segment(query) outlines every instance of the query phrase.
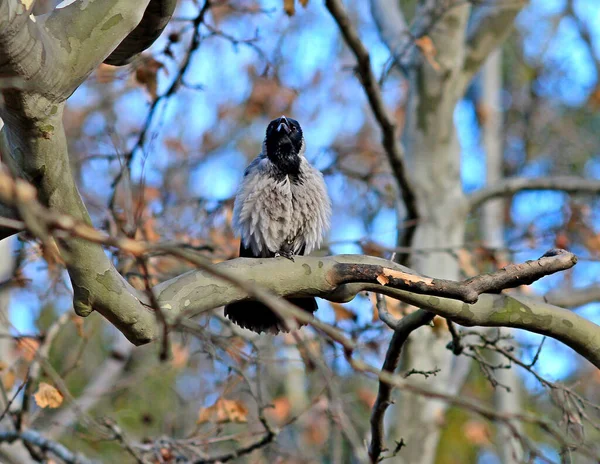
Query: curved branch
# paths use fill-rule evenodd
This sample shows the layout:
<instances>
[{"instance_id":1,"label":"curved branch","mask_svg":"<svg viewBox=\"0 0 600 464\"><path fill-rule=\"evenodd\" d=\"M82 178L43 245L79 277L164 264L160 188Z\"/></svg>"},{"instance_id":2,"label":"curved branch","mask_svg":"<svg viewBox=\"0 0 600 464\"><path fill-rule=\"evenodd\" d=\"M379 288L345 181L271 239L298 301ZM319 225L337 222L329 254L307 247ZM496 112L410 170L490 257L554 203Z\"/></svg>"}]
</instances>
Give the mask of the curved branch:
<instances>
[{"instance_id":1,"label":"curved branch","mask_svg":"<svg viewBox=\"0 0 600 464\"><path fill-rule=\"evenodd\" d=\"M471 211L475 210L488 200L504 196L510 196L523 191L531 191L548 190L559 191L572 194L595 194L600 193L600 180L588 179L575 176L552 176L540 178L508 178L488 187L483 188L474 192L469 198L469 207Z\"/></svg>"},{"instance_id":2,"label":"curved branch","mask_svg":"<svg viewBox=\"0 0 600 464\"><path fill-rule=\"evenodd\" d=\"M570 289L554 290L548 293L544 297L544 301L549 304L567 308L573 308L596 302L600 302L600 285L592 285L587 287Z\"/></svg>"},{"instance_id":3,"label":"curved branch","mask_svg":"<svg viewBox=\"0 0 600 464\"><path fill-rule=\"evenodd\" d=\"M103 62L107 64L117 66L122 66L128 64L138 55L151 46L160 35L167 25L173 14L177 4L177 0L151 0L139 24L119 45Z\"/></svg>"},{"instance_id":4,"label":"curved branch","mask_svg":"<svg viewBox=\"0 0 600 464\"><path fill-rule=\"evenodd\" d=\"M409 224L403 238L402 246L410 247L415 231L419 215L415 193L407 172L404 151L398 139L398 133L396 125L390 117L385 106L379 85L372 71L369 52L361 41L356 29L352 24L341 0L326 0L325 4L338 26L348 46L356 57L357 63L357 74L366 94L370 106L378 123L381 128L383 137L382 144L384 148L394 175L399 185L400 192L407 212L405 222ZM406 262L407 255L398 261Z\"/></svg>"},{"instance_id":5,"label":"curved branch","mask_svg":"<svg viewBox=\"0 0 600 464\"><path fill-rule=\"evenodd\" d=\"M296 257L294 262L284 258L267 258L263 259L241 258L212 265L199 255L190 255L179 247L149 244L125 238L116 239L94 229L90 225L45 208L36 201L34 187L21 180L15 181L0 169L0 201L17 205L29 229L41 230L47 236L61 232L64 240L65 235L78 238L64 241L72 245L68 253L77 252L78 261L94 264L97 260L86 246L100 247L90 242L116 246L137 256L152 252L169 253L192 262L203 269L189 272L155 286L153 290L168 321L178 321L182 318L250 297L261 299L274 309L293 316L322 330L351 350L353 345L334 328L317 320L311 321L302 310L293 311L293 306L272 296L317 296L333 301L349 301L362 291L372 291L396 298L466 325L515 327L550 336L564 342L600 368L600 327L569 311L534 300L482 293L530 283L546 275L573 267L576 256L563 250L553 250L537 260L508 266L496 272L475 277L462 282L456 282L420 276L404 266L380 258L358 255L346 255L323 257ZM114 269L108 268L102 274L98 268L80 277L87 286L90 309L97 309L135 344L148 343L157 337L157 327L154 315L142 302L145 298L130 287ZM439 294L464 300L442 298ZM472 306L462 301L478 301ZM73 278L76 293L78 281Z\"/></svg>"},{"instance_id":6,"label":"curved branch","mask_svg":"<svg viewBox=\"0 0 600 464\"><path fill-rule=\"evenodd\" d=\"M400 355L404 344L412 332L422 326L431 322L434 316L433 313L421 310L418 310L402 318L399 322L390 342L382 368L382 372L387 372L394 374L399 362ZM377 397L373 407L370 419L371 431L371 441L369 447L369 455L371 462L375 463L379 462L380 456L384 448L384 416L387 409L391 402L390 401L393 385L380 379L379 384Z\"/></svg>"}]
</instances>

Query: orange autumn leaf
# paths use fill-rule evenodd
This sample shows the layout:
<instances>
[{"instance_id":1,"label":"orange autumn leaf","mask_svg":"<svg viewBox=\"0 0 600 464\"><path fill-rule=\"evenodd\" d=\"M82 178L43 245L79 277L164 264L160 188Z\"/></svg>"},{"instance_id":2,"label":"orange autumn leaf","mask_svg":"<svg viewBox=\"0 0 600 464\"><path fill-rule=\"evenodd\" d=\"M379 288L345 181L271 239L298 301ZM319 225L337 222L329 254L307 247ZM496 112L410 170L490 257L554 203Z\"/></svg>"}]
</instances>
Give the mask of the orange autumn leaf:
<instances>
[{"instance_id":1,"label":"orange autumn leaf","mask_svg":"<svg viewBox=\"0 0 600 464\"><path fill-rule=\"evenodd\" d=\"M175 342L171 344L172 357L171 364L176 368L182 368L186 366L189 358L189 348L178 343Z\"/></svg>"},{"instance_id":2,"label":"orange autumn leaf","mask_svg":"<svg viewBox=\"0 0 600 464\"><path fill-rule=\"evenodd\" d=\"M359 399L367 408L371 409L375 403L377 395L372 390L365 388L361 388L357 391L357 395Z\"/></svg>"},{"instance_id":3,"label":"orange autumn leaf","mask_svg":"<svg viewBox=\"0 0 600 464\"><path fill-rule=\"evenodd\" d=\"M461 248L456 252L458 259L459 266L462 272L467 276L471 277L480 274L474 263L473 254L467 250Z\"/></svg>"},{"instance_id":4,"label":"orange autumn leaf","mask_svg":"<svg viewBox=\"0 0 600 464\"><path fill-rule=\"evenodd\" d=\"M448 332L448 325L446 319L439 316L435 316L432 322L432 329L434 334L439 337L440 336Z\"/></svg>"},{"instance_id":5,"label":"orange autumn leaf","mask_svg":"<svg viewBox=\"0 0 600 464\"><path fill-rule=\"evenodd\" d=\"M466 438L472 443L476 445L486 445L490 443L490 436L491 436L489 428L487 424L483 422L475 420L469 420L463 427L463 431Z\"/></svg>"},{"instance_id":6,"label":"orange autumn leaf","mask_svg":"<svg viewBox=\"0 0 600 464\"><path fill-rule=\"evenodd\" d=\"M289 417L291 410L291 404L289 398L285 397L279 397L274 399L272 407L266 410L267 416L277 424L283 424Z\"/></svg>"},{"instance_id":7,"label":"orange autumn leaf","mask_svg":"<svg viewBox=\"0 0 600 464\"><path fill-rule=\"evenodd\" d=\"M284 0L283 2L283 6L285 13L289 16L293 16L295 13L295 0Z\"/></svg>"},{"instance_id":8,"label":"orange autumn leaf","mask_svg":"<svg viewBox=\"0 0 600 464\"><path fill-rule=\"evenodd\" d=\"M19 355L25 360L31 362L35 357L40 344L40 340L30 337L22 337L16 340L16 348Z\"/></svg>"},{"instance_id":9,"label":"orange autumn leaf","mask_svg":"<svg viewBox=\"0 0 600 464\"><path fill-rule=\"evenodd\" d=\"M3 386L5 390L10 391L13 387L15 383L16 379L16 375L14 370L12 369L7 369L6 371L2 371L0 374L1 381Z\"/></svg>"},{"instance_id":10,"label":"orange autumn leaf","mask_svg":"<svg viewBox=\"0 0 600 464\"><path fill-rule=\"evenodd\" d=\"M336 321L341 321L348 320L357 321L357 315L353 312L345 307L341 304L332 302L331 304L333 308L335 316Z\"/></svg>"},{"instance_id":11,"label":"orange autumn leaf","mask_svg":"<svg viewBox=\"0 0 600 464\"><path fill-rule=\"evenodd\" d=\"M415 43L427 61L432 67L436 71L440 71L440 67L439 63L435 59L436 54L437 56L437 51L430 37L425 35L415 40Z\"/></svg>"},{"instance_id":12,"label":"orange autumn leaf","mask_svg":"<svg viewBox=\"0 0 600 464\"><path fill-rule=\"evenodd\" d=\"M164 67L163 63L151 57L144 56L135 70L135 78L138 83L145 87L148 92L153 99L157 99L157 77L158 71Z\"/></svg>"},{"instance_id":13,"label":"orange autumn leaf","mask_svg":"<svg viewBox=\"0 0 600 464\"><path fill-rule=\"evenodd\" d=\"M82 317L75 315L71 315L71 320L75 326L78 336L82 338L85 338L85 334L83 329L84 325L84 320Z\"/></svg>"},{"instance_id":14,"label":"orange autumn leaf","mask_svg":"<svg viewBox=\"0 0 600 464\"><path fill-rule=\"evenodd\" d=\"M375 242L371 241L366 241L361 243L361 247L363 251L363 254L371 256L384 257L385 251L383 247Z\"/></svg>"},{"instance_id":15,"label":"orange autumn leaf","mask_svg":"<svg viewBox=\"0 0 600 464\"><path fill-rule=\"evenodd\" d=\"M211 406L200 409L197 423L202 424L207 422L218 423L247 423L248 408L239 400L231 400L220 398Z\"/></svg>"},{"instance_id":16,"label":"orange autumn leaf","mask_svg":"<svg viewBox=\"0 0 600 464\"><path fill-rule=\"evenodd\" d=\"M63 400L63 396L56 388L49 384L42 381L39 385L37 392L33 395L36 402L39 407L44 408L57 408L62 404Z\"/></svg>"},{"instance_id":17,"label":"orange autumn leaf","mask_svg":"<svg viewBox=\"0 0 600 464\"><path fill-rule=\"evenodd\" d=\"M587 104L594 110L596 110L600 108L600 84L598 84L594 90L591 93L588 99Z\"/></svg>"}]
</instances>

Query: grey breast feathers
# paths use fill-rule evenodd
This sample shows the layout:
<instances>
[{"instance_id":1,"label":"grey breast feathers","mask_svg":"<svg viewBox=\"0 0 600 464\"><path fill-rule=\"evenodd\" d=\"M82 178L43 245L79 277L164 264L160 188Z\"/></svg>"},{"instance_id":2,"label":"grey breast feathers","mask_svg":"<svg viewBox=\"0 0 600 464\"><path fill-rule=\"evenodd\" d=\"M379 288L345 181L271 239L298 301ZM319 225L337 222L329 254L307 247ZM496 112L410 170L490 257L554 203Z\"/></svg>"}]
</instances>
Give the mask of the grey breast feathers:
<instances>
[{"instance_id":1,"label":"grey breast feathers","mask_svg":"<svg viewBox=\"0 0 600 464\"><path fill-rule=\"evenodd\" d=\"M261 155L248 166L245 176L236 196L233 215L233 226L242 239L244 246L250 248L255 256L267 257L280 250L283 243L287 241L293 241L293 251L296 255L302 250L307 253L320 246L324 231L328 228L331 214L331 207L322 174L302 157L298 179L292 180L287 176L278 176L275 168L268 158Z\"/></svg>"}]
</instances>

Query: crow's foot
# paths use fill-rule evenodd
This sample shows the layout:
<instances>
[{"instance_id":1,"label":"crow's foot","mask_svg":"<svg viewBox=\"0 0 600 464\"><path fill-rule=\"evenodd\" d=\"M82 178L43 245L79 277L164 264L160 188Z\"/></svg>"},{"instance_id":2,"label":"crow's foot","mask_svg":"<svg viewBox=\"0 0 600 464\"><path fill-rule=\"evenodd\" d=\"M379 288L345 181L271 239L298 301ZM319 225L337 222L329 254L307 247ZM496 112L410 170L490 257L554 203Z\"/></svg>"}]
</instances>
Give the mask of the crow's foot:
<instances>
[{"instance_id":1,"label":"crow's foot","mask_svg":"<svg viewBox=\"0 0 600 464\"><path fill-rule=\"evenodd\" d=\"M294 258L294 254L292 252L283 250L279 250L281 251L275 253L275 257L284 257L292 261L293 262L295 262Z\"/></svg>"}]
</instances>

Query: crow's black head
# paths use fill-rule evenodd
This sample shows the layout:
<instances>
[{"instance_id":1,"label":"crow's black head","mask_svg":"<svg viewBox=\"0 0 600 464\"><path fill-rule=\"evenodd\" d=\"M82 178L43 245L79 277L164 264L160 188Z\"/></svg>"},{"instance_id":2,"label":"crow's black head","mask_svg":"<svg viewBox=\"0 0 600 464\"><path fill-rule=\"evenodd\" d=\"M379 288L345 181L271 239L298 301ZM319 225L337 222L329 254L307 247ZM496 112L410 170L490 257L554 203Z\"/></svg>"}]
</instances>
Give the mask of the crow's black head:
<instances>
[{"instance_id":1,"label":"crow's black head","mask_svg":"<svg viewBox=\"0 0 600 464\"><path fill-rule=\"evenodd\" d=\"M302 130L298 122L293 119L282 116L270 122L266 131L266 136L264 144L266 150L266 154L273 163L286 174L298 174L300 163L300 157L304 147L304 140Z\"/></svg>"}]
</instances>

